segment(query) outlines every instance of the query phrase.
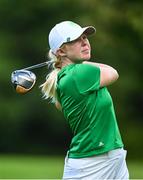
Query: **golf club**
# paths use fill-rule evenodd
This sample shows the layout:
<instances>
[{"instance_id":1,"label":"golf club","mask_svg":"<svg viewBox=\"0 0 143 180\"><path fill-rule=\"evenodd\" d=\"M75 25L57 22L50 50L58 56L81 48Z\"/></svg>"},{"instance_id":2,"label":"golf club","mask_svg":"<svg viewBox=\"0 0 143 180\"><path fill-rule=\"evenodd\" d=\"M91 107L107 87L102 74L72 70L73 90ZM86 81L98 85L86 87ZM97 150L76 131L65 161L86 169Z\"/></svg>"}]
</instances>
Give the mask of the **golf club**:
<instances>
[{"instance_id":1,"label":"golf club","mask_svg":"<svg viewBox=\"0 0 143 180\"><path fill-rule=\"evenodd\" d=\"M35 84L36 80L36 75L31 71L29 71L35 69L40 68L46 66L47 66L49 71L53 68L53 63L51 61L47 61L45 62L31 66L18 70L14 70L16 71L12 72L11 77L11 81L17 93L22 94L24 94L28 92L32 89Z\"/></svg>"}]
</instances>

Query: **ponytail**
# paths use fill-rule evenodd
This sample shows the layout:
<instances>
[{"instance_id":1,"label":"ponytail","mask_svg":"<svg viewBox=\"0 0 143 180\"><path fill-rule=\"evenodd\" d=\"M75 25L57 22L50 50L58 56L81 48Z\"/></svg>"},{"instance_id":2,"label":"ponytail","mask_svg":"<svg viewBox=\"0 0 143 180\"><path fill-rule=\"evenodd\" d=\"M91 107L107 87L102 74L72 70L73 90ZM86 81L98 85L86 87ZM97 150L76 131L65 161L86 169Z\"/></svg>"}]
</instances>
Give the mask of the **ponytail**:
<instances>
[{"instance_id":1,"label":"ponytail","mask_svg":"<svg viewBox=\"0 0 143 180\"><path fill-rule=\"evenodd\" d=\"M53 104L57 99L56 91L57 79L58 72L61 70L61 63L60 58L59 58L54 54L53 54L51 50L50 50L48 55L52 65L52 70L46 77L46 81L40 86L42 89L43 97L46 99L50 99Z\"/></svg>"}]
</instances>

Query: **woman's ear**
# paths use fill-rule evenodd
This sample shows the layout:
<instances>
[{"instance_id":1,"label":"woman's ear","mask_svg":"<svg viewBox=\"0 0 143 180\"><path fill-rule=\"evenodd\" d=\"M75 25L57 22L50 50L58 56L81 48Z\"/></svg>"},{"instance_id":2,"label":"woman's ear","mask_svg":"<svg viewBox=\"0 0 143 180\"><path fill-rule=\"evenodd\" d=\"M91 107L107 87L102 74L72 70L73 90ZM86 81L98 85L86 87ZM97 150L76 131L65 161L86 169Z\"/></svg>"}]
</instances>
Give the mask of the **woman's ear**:
<instances>
[{"instance_id":1,"label":"woman's ear","mask_svg":"<svg viewBox=\"0 0 143 180\"><path fill-rule=\"evenodd\" d=\"M56 53L56 57L57 56L65 57L66 56L66 52L63 50L65 49L59 48Z\"/></svg>"}]
</instances>

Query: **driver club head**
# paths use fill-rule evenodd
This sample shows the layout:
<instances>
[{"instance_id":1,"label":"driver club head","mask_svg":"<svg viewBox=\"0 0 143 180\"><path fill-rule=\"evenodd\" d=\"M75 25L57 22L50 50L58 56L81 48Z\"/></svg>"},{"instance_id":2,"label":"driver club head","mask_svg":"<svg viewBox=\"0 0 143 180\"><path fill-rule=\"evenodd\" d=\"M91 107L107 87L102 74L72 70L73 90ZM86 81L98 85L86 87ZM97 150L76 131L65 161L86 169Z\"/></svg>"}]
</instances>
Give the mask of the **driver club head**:
<instances>
[{"instance_id":1,"label":"driver club head","mask_svg":"<svg viewBox=\"0 0 143 180\"><path fill-rule=\"evenodd\" d=\"M11 81L17 93L22 94L24 94L30 91L33 87L36 81L36 75L32 72L28 70L23 69L21 70L17 70L13 72L12 71L11 77Z\"/></svg>"}]
</instances>

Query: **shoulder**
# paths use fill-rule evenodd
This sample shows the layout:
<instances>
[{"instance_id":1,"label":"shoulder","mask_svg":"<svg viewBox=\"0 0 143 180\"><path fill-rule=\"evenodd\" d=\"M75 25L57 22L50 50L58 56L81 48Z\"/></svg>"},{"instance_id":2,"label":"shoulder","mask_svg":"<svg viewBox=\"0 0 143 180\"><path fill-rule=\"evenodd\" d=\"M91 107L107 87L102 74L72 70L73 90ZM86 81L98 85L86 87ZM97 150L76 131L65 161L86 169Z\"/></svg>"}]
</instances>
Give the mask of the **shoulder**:
<instances>
[{"instance_id":1,"label":"shoulder","mask_svg":"<svg viewBox=\"0 0 143 180\"><path fill-rule=\"evenodd\" d=\"M80 63L82 64L75 64L75 68L78 69L84 70L93 69L99 69L99 68L90 64Z\"/></svg>"},{"instance_id":2,"label":"shoulder","mask_svg":"<svg viewBox=\"0 0 143 180\"><path fill-rule=\"evenodd\" d=\"M85 74L87 79L87 75L89 78L93 78L91 77L94 76L98 74L100 74L100 70L99 67L94 66L89 64L76 64L73 70L74 75L78 76L76 77L80 76L84 78Z\"/></svg>"},{"instance_id":3,"label":"shoulder","mask_svg":"<svg viewBox=\"0 0 143 180\"><path fill-rule=\"evenodd\" d=\"M77 64L75 65L75 69L83 71L90 71L91 70L96 71L97 70L98 72L99 68L99 67L94 66L90 64L80 63L82 64Z\"/></svg>"}]
</instances>

